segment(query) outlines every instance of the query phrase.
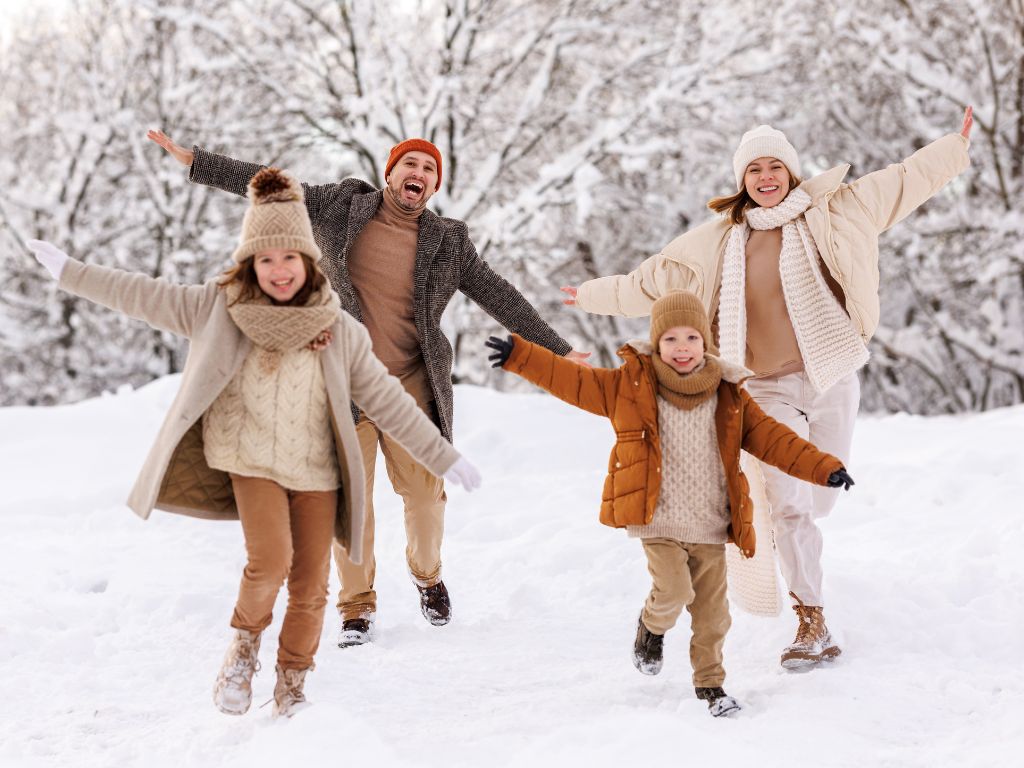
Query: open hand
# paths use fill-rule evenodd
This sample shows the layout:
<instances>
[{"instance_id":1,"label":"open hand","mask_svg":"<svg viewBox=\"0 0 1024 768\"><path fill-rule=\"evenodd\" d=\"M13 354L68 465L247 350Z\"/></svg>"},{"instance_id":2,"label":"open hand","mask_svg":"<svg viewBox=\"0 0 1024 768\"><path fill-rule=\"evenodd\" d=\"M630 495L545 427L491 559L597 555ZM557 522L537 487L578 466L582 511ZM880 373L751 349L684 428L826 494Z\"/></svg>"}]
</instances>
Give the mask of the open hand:
<instances>
[{"instance_id":1,"label":"open hand","mask_svg":"<svg viewBox=\"0 0 1024 768\"><path fill-rule=\"evenodd\" d=\"M37 261L44 266L53 278L59 280L61 274L65 265L70 258L68 255L52 244L48 242L39 240L28 240L27 245L32 251Z\"/></svg>"},{"instance_id":2,"label":"open hand","mask_svg":"<svg viewBox=\"0 0 1024 768\"><path fill-rule=\"evenodd\" d=\"M969 135L973 124L973 106L967 106L965 110L964 115L961 133L962 136L969 139Z\"/></svg>"},{"instance_id":3,"label":"open hand","mask_svg":"<svg viewBox=\"0 0 1024 768\"><path fill-rule=\"evenodd\" d=\"M192 165L194 157L193 151L177 144L159 129L154 130L149 130L146 135L147 138L160 146L170 154L181 164L187 167Z\"/></svg>"},{"instance_id":4,"label":"open hand","mask_svg":"<svg viewBox=\"0 0 1024 768\"><path fill-rule=\"evenodd\" d=\"M461 485L468 491L473 491L481 485L482 479L477 469L467 460L461 455L452 466L444 473L444 479L457 485Z\"/></svg>"},{"instance_id":5,"label":"open hand","mask_svg":"<svg viewBox=\"0 0 1024 768\"><path fill-rule=\"evenodd\" d=\"M492 368L501 368L510 356L514 348L514 342L511 336L504 340L494 336L490 336L484 345L496 352L488 356L488 360L492 362Z\"/></svg>"},{"instance_id":6,"label":"open hand","mask_svg":"<svg viewBox=\"0 0 1024 768\"><path fill-rule=\"evenodd\" d=\"M593 367L586 360L586 358L590 357L592 353L590 352L582 352L571 350L564 357L588 368Z\"/></svg>"}]
</instances>

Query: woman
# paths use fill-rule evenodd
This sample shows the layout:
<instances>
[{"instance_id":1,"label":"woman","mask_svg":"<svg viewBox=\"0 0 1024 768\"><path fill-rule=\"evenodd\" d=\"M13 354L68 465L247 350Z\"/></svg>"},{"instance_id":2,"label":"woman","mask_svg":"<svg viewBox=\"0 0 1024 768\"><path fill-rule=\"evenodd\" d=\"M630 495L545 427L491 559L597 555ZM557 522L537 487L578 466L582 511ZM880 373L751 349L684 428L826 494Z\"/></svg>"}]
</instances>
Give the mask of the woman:
<instances>
[{"instance_id":1,"label":"woman","mask_svg":"<svg viewBox=\"0 0 1024 768\"><path fill-rule=\"evenodd\" d=\"M782 132L763 125L745 134L732 159L737 192L709 201L710 209L725 215L684 234L628 274L600 278L562 290L570 295L564 302L592 313L645 316L656 299L676 290L696 292L716 324L723 359L748 366L756 375L748 384L749 392L765 412L847 465L859 398L857 371L868 359L867 344L879 322L878 236L917 208L966 168L973 110L966 108L960 134L950 134L926 146L902 162L844 184L849 166L839 166L802 183L799 156ZM800 623L795 640L781 654L783 668L804 668L841 653L824 623L821 562L822 536L815 519L828 514L836 499L835 490L805 486L769 465L762 466L779 564Z\"/></svg>"},{"instance_id":2,"label":"woman","mask_svg":"<svg viewBox=\"0 0 1024 768\"><path fill-rule=\"evenodd\" d=\"M240 518L248 556L231 622L235 631L214 688L214 703L225 714L243 715L250 707L262 631L271 623L273 605L283 582L288 581L288 603L279 638L273 716L291 716L305 701L303 685L319 643L325 609L332 537L336 536L358 563L365 511L361 453L349 408L353 401L432 472L472 489L480 481L475 471L453 448L372 353L366 329L340 308L339 300L316 265L320 257L297 181L275 168L256 173L249 185L250 201L232 270L201 286L186 286L76 261L47 242L29 241L38 258L63 289L191 339L180 388L130 495L128 505L145 519L153 508L210 518Z\"/></svg>"}]
</instances>

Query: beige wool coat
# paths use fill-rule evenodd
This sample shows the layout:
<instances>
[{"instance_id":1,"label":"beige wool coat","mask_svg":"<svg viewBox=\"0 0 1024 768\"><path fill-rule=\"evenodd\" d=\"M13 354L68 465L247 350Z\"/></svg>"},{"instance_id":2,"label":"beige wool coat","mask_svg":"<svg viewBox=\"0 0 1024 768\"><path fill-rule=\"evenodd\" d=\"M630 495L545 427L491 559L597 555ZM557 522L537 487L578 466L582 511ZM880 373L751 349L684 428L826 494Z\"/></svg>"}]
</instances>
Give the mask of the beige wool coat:
<instances>
[{"instance_id":1,"label":"beige wool coat","mask_svg":"<svg viewBox=\"0 0 1024 768\"><path fill-rule=\"evenodd\" d=\"M201 285L176 285L160 279L72 260L66 263L59 281L60 288L191 340L180 386L128 498L128 507L145 519L154 508L209 519L237 519L238 515L229 475L209 467L204 456L201 417L236 374L254 345L230 319L224 294L213 280ZM332 328L333 340L320 354L333 423L334 441L342 479L334 535L356 563L361 561L365 498L361 455L349 404L354 401L371 419L406 448L415 459L439 477L455 463L459 454L372 352L367 329L346 312L340 313Z\"/></svg>"},{"instance_id":2,"label":"beige wool coat","mask_svg":"<svg viewBox=\"0 0 1024 768\"><path fill-rule=\"evenodd\" d=\"M799 185L811 197L811 205L804 214L808 228L825 265L844 293L846 310L865 343L872 337L880 321L878 236L911 213L969 166L968 140L959 134L949 134L927 145L903 161L845 184L850 165L839 165ZM581 309L591 313L636 317L649 315L652 302L671 291L688 290L700 297L710 317L716 317L725 250L732 226L724 216L708 222L672 240L660 253L653 255L628 274L593 279L579 286L576 302Z\"/></svg>"}]
</instances>

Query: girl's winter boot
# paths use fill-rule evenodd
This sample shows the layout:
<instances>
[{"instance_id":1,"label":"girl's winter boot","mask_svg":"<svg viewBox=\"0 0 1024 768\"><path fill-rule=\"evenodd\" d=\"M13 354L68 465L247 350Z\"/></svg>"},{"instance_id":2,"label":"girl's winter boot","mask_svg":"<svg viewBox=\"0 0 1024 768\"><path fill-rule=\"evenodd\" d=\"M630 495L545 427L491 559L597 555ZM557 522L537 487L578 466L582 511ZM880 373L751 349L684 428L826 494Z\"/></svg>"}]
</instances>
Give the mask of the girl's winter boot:
<instances>
[{"instance_id":1,"label":"girl's winter boot","mask_svg":"<svg viewBox=\"0 0 1024 768\"><path fill-rule=\"evenodd\" d=\"M214 702L218 709L225 714L238 715L246 714L251 704L252 698L251 680L259 668L258 654L260 643L260 634L238 629L229 646L213 690Z\"/></svg>"}]
</instances>

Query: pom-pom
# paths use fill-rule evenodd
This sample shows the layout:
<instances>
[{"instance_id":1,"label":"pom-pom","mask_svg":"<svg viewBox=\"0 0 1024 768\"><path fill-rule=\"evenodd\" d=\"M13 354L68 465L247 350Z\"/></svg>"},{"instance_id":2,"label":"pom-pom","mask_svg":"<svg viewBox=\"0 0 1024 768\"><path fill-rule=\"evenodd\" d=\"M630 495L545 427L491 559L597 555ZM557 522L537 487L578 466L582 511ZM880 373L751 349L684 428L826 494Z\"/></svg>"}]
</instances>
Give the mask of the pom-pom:
<instances>
[{"instance_id":1,"label":"pom-pom","mask_svg":"<svg viewBox=\"0 0 1024 768\"><path fill-rule=\"evenodd\" d=\"M301 187L295 179L279 168L269 167L260 170L249 182L249 197L253 204L260 204L274 202L302 201L303 197Z\"/></svg>"}]
</instances>

